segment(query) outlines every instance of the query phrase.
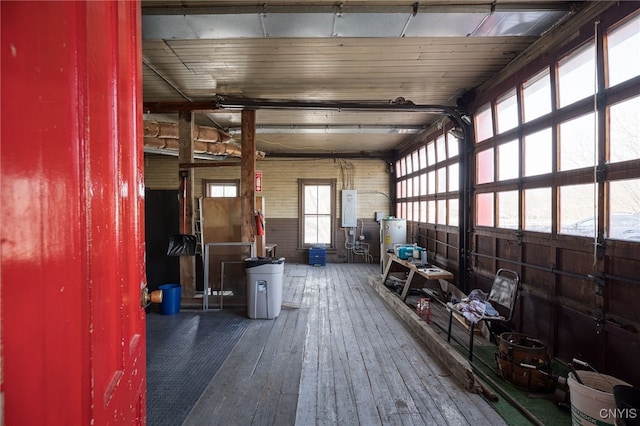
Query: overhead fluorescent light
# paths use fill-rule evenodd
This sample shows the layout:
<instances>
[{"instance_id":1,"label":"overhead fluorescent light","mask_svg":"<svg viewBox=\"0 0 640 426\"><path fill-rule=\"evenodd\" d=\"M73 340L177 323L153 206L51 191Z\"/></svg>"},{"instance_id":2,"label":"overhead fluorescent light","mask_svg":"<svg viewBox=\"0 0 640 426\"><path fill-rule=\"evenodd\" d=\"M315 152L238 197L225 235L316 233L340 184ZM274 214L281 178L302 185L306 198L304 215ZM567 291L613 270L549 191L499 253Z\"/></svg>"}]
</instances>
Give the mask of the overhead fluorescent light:
<instances>
[{"instance_id":1,"label":"overhead fluorescent light","mask_svg":"<svg viewBox=\"0 0 640 426\"><path fill-rule=\"evenodd\" d=\"M368 133L372 134L376 133L381 134L415 134L425 129L423 125L291 125L287 126L277 125L257 125L255 129L256 133L265 134L276 134L280 133L293 134L362 134ZM241 127L226 129L232 135L237 135L241 133Z\"/></svg>"}]
</instances>

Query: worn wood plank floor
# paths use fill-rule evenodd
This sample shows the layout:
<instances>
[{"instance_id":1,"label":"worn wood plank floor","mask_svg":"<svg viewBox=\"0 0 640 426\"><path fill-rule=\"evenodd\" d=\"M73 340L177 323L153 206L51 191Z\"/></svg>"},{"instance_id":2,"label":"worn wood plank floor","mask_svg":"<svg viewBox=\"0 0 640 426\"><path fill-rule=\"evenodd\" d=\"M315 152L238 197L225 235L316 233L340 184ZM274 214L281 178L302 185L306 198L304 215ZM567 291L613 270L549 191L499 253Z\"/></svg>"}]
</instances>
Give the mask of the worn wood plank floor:
<instances>
[{"instance_id":1,"label":"worn wood plank floor","mask_svg":"<svg viewBox=\"0 0 640 426\"><path fill-rule=\"evenodd\" d=\"M287 306L275 320L254 320L185 421L185 426L220 425L432 425L501 425L506 423L480 395L470 393L456 382L442 363L433 358L369 284L370 277L380 277L378 265L350 264L328 264L323 267L293 264L285 264L283 301Z\"/></svg>"}]
</instances>

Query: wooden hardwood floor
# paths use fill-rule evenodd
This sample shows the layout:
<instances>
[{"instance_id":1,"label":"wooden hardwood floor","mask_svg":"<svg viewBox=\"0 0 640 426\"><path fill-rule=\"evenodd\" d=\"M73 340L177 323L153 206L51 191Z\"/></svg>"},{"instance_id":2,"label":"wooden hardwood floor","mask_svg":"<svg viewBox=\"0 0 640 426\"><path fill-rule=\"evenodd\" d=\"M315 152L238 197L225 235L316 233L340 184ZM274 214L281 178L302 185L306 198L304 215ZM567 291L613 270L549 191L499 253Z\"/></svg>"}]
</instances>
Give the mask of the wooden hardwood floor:
<instances>
[{"instance_id":1,"label":"wooden hardwood floor","mask_svg":"<svg viewBox=\"0 0 640 426\"><path fill-rule=\"evenodd\" d=\"M370 279L381 279L378 265L350 264L330 264L320 267L298 264L286 264L284 275L284 309L276 320L252 320L248 329L184 422L187 426L224 425L503 425L504 421L479 394L470 393L457 382L446 367L429 353L423 345L368 283Z\"/></svg>"}]
</instances>

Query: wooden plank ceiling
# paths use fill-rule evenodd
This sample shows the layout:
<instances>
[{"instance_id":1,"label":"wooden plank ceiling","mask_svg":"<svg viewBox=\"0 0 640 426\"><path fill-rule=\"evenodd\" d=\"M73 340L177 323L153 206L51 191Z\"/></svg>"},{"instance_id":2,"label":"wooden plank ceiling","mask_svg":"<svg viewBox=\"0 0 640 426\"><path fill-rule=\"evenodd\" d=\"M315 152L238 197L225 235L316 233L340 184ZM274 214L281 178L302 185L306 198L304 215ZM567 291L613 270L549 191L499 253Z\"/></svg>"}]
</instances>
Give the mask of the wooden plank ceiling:
<instances>
[{"instance_id":1,"label":"wooden plank ceiling","mask_svg":"<svg viewBox=\"0 0 640 426\"><path fill-rule=\"evenodd\" d=\"M410 2L406 1L307 1L283 1L263 3L229 0L202 2L142 1L143 63L145 119L177 122L176 106L196 103L205 109L196 111L196 124L226 130L239 140L240 114L229 109L215 108L219 99L285 100L336 104L336 109L257 109L257 149L269 155L386 155L421 131L442 121L442 114L435 112L354 111L337 108L341 102L390 103L400 97L415 104L456 107L458 98L487 81L524 51L552 26L572 15L578 7L572 2L546 1L487 2L469 1Z\"/></svg>"}]
</instances>

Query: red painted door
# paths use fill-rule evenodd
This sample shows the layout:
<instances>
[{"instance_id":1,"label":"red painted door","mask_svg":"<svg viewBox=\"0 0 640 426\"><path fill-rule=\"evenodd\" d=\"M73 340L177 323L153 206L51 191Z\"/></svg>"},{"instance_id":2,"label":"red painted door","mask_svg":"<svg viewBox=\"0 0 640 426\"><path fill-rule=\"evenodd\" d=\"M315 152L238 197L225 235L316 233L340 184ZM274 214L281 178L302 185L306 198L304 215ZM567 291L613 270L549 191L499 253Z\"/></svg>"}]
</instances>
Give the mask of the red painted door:
<instances>
[{"instance_id":1,"label":"red painted door","mask_svg":"<svg viewBox=\"0 0 640 426\"><path fill-rule=\"evenodd\" d=\"M1 168L1 333L3 424L60 425L145 424L145 316L140 300L145 283L144 272L143 176L142 172L140 2L123 1L53 2L1 2L2 108Z\"/></svg>"}]
</instances>

